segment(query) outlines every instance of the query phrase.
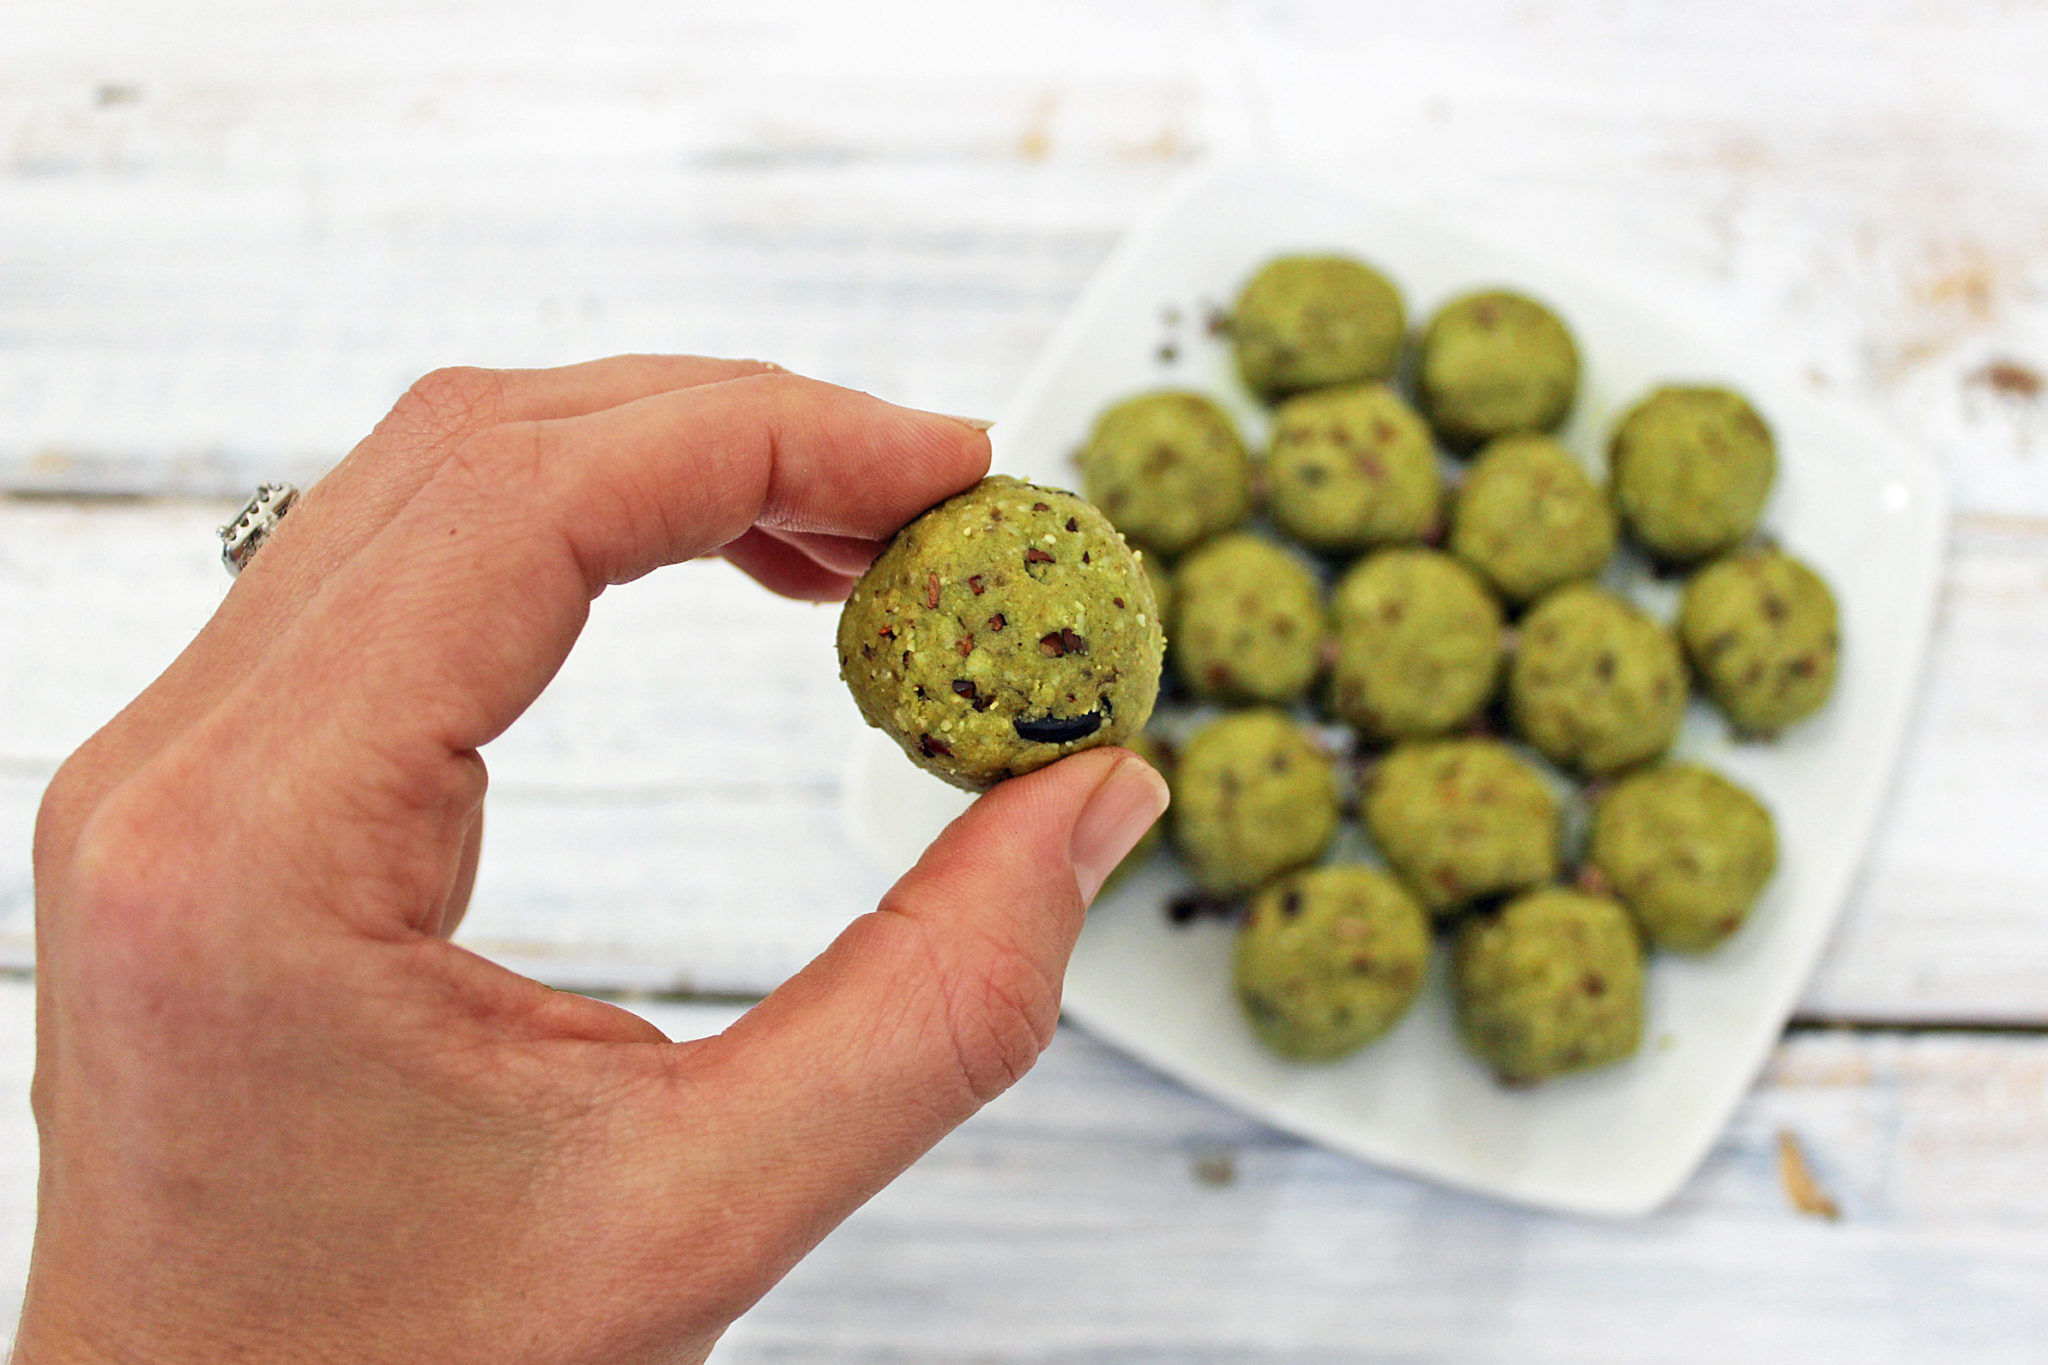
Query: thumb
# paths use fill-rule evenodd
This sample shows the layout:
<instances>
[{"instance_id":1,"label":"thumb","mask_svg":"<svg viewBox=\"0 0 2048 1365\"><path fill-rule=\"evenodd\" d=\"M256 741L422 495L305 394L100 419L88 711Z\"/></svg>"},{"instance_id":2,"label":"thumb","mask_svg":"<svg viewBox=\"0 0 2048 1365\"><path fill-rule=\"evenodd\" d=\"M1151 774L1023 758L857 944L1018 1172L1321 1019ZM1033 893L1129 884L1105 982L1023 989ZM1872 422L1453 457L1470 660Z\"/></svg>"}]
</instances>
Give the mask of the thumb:
<instances>
[{"instance_id":1,"label":"thumb","mask_svg":"<svg viewBox=\"0 0 2048 1365\"><path fill-rule=\"evenodd\" d=\"M792 1235L784 1253L792 1260L944 1135L1026 1072L1053 1035L1062 978L1089 899L1167 805L1167 787L1157 773L1127 749L1090 750L995 788L954 821L872 912L851 924L828 950L719 1037L694 1046L686 1071L695 1104L717 1095L723 1131L736 1139L750 1204Z\"/></svg>"}]
</instances>

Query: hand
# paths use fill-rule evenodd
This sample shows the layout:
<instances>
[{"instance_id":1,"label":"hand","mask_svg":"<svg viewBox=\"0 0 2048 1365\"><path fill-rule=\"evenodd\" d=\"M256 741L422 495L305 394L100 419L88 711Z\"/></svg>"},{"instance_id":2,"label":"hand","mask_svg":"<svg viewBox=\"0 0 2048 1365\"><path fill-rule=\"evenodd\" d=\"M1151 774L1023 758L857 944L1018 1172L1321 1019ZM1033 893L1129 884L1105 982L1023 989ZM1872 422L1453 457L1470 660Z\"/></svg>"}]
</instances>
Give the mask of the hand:
<instances>
[{"instance_id":1,"label":"hand","mask_svg":"<svg viewBox=\"0 0 2048 1365\"><path fill-rule=\"evenodd\" d=\"M715 550L777 592L841 598L888 532L984 473L989 450L979 429L745 362L634 356L544 372L449 371L429 376L287 517L186 653L59 772L37 824L39 1221L17 1359L42 1365L63 1361L691 1361L834 1225L1032 1064L1054 1027L1064 966L1089 898L1166 802L1161 780L1126 750L1094 750L999 787L954 823L901 882L811 965L718 1037L674 1044L632 1013L521 978L449 943L474 874L486 775L477 751L527 708L564 660L600 590Z\"/></svg>"}]
</instances>

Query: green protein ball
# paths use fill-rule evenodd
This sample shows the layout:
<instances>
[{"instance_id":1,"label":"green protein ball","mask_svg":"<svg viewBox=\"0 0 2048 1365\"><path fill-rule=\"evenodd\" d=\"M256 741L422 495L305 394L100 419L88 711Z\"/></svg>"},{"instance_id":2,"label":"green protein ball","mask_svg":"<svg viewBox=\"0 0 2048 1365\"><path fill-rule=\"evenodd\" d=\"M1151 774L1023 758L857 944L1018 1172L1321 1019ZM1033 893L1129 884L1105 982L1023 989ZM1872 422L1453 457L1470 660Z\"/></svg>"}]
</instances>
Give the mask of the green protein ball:
<instances>
[{"instance_id":1,"label":"green protein ball","mask_svg":"<svg viewBox=\"0 0 2048 1365\"><path fill-rule=\"evenodd\" d=\"M1669 763L1628 776L1600 796L1593 811L1588 859L1633 914L1645 937L1656 947L1685 953L1714 950L1740 927L1776 867L1776 837L1771 814L1751 793L1707 768L1692 763Z\"/></svg>"},{"instance_id":2,"label":"green protein ball","mask_svg":"<svg viewBox=\"0 0 2048 1365\"><path fill-rule=\"evenodd\" d=\"M1443 914L1481 897L1515 891L1554 878L1559 866L1560 808L1558 798L1538 771L1498 740L1473 738L1419 742L1398 746L1374 769L1364 801L1365 823L1382 854L1429 908Z\"/></svg>"},{"instance_id":3,"label":"green protein ball","mask_svg":"<svg viewBox=\"0 0 2048 1365\"><path fill-rule=\"evenodd\" d=\"M1338 255L1293 255L1274 258L1253 275L1238 297L1228 321L1239 371L1248 388L1269 402L1306 389L1384 379L1395 371L1405 333L1405 315L1399 292L1382 273L1358 261Z\"/></svg>"},{"instance_id":4,"label":"green protein ball","mask_svg":"<svg viewBox=\"0 0 2048 1365\"><path fill-rule=\"evenodd\" d=\"M1759 548L1728 556L1696 574L1686 586L1679 613L1679 631L1686 651L1708 695L1740 730L1769 735L1813 713L1828 699L1835 678L1840 645L1839 608L1825 581L1802 561L1775 549Z\"/></svg>"},{"instance_id":5,"label":"green protein ball","mask_svg":"<svg viewBox=\"0 0 2048 1365\"><path fill-rule=\"evenodd\" d=\"M1439 523L1442 493L1434 446L1426 425L1387 385L1375 384L1321 390L1290 398L1277 410L1265 471L1267 511L1283 532L1320 551L1341 552L1424 539Z\"/></svg>"},{"instance_id":6,"label":"green protein ball","mask_svg":"<svg viewBox=\"0 0 2048 1365\"><path fill-rule=\"evenodd\" d=\"M1500 435L1523 431L1550 431L1562 424L1576 398L1581 363L1573 336L1554 312L1531 298L1506 290L1488 290L1459 297L1444 305L1427 325L1421 343L1417 383L1421 407L1442 439L1455 450L1470 450Z\"/></svg>"},{"instance_id":7,"label":"green protein ball","mask_svg":"<svg viewBox=\"0 0 2048 1365\"><path fill-rule=\"evenodd\" d=\"M1671 562L1689 562L1723 552L1754 532L1776 473L1775 443L1767 424L1744 397L1725 388L1688 386L1659 387L1633 407L1618 424L1610 440L1610 474L1612 499L1631 534L1654 556Z\"/></svg>"},{"instance_id":8,"label":"green protein ball","mask_svg":"<svg viewBox=\"0 0 2048 1365\"><path fill-rule=\"evenodd\" d=\"M1397 880L1374 868L1354 864L1318 868L1288 876L1267 886L1254 900L1237 941L1234 965L1236 995L1257 1037L1279 1055L1304 1062L1340 1059L1388 1032L1409 1009L1424 979L1431 944L1427 916Z\"/></svg>"},{"instance_id":9,"label":"green protein ball","mask_svg":"<svg viewBox=\"0 0 2048 1365\"><path fill-rule=\"evenodd\" d=\"M1231 704L1286 703L1302 698L1320 670L1326 627L1319 580L1301 558L1274 543L1249 534L1235 532L1209 542L1182 561L1175 575L1175 609L1170 625L1175 670L1197 697Z\"/></svg>"},{"instance_id":10,"label":"green protein ball","mask_svg":"<svg viewBox=\"0 0 2048 1365\"><path fill-rule=\"evenodd\" d=\"M1561 585L1597 575L1614 552L1617 537L1615 517L1605 495L1568 450L1547 435L1519 434L1495 439L1478 454L1457 494L1450 538L1451 550L1480 570L1501 594L1515 603L1528 602Z\"/></svg>"},{"instance_id":11,"label":"green protein ball","mask_svg":"<svg viewBox=\"0 0 2048 1365\"><path fill-rule=\"evenodd\" d=\"M1615 772L1664 754L1676 736L1687 698L1685 668L1672 632L1619 596L1591 584L1574 584L1544 597L1523 619L1508 671L1508 707L1519 734L1551 761L1591 776Z\"/></svg>"},{"instance_id":12,"label":"green protein ball","mask_svg":"<svg viewBox=\"0 0 2048 1365\"><path fill-rule=\"evenodd\" d=\"M1183 748L1175 768L1172 837L1204 890L1225 896L1251 891L1278 874L1314 861L1326 848L1337 826L1339 803L1334 764L1301 726L1276 710L1260 709L1226 715L1197 732Z\"/></svg>"},{"instance_id":13,"label":"green protein ball","mask_svg":"<svg viewBox=\"0 0 2048 1365\"><path fill-rule=\"evenodd\" d=\"M1335 589L1332 611L1336 643L1328 703L1337 716L1373 740L1403 739L1441 734L1465 724L1487 704L1498 681L1503 653L1503 620L1500 606L1475 572L1451 556L1429 549L1403 548L1375 553L1348 572Z\"/></svg>"},{"instance_id":14,"label":"green protein ball","mask_svg":"<svg viewBox=\"0 0 2048 1365\"><path fill-rule=\"evenodd\" d=\"M1453 975L1460 1031L1466 1045L1508 1085L1529 1085L1553 1076L1607 1065L1632 1055L1639 1046L1644 1024L1644 955L1626 910L1611 898L1553 887L1532 891L1510 902L1498 915L1467 923L1455 941Z\"/></svg>"},{"instance_id":15,"label":"green protein ball","mask_svg":"<svg viewBox=\"0 0 2048 1365\"><path fill-rule=\"evenodd\" d=\"M1150 587L1134 553L1100 512L1072 494L996 475L935 506L898 531L854 588L839 618L837 642L842 676L866 720L900 744L913 762L956 785L977 791L1084 749L1123 742L1142 731L1156 700L1165 641Z\"/></svg>"},{"instance_id":16,"label":"green protein ball","mask_svg":"<svg viewBox=\"0 0 2048 1365\"><path fill-rule=\"evenodd\" d=\"M1101 414L1088 441L1076 457L1085 493L1132 541L1169 559L1242 521L1251 508L1251 462L1245 445L1227 413L1201 394L1170 390L1142 394L1116 403Z\"/></svg>"}]
</instances>

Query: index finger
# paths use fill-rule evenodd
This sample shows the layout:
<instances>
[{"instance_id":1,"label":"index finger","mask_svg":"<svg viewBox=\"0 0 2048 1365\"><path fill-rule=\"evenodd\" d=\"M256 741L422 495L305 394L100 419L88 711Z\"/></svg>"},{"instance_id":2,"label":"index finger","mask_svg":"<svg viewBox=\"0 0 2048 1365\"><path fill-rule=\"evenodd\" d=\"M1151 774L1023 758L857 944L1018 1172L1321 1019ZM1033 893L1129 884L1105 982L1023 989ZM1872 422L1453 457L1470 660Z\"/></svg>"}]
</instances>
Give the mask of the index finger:
<instances>
[{"instance_id":1,"label":"index finger","mask_svg":"<svg viewBox=\"0 0 2048 1365\"><path fill-rule=\"evenodd\" d=\"M464 444L390 523L337 574L248 681L263 706L234 709L262 714L275 743L336 763L335 772L395 770L408 778L487 743L527 707L560 665L603 587L716 549L756 525L860 539L884 538L923 509L981 478L990 460L986 433L967 422L889 404L868 395L784 374L768 374L659 394L588 416L499 427Z\"/></svg>"}]
</instances>

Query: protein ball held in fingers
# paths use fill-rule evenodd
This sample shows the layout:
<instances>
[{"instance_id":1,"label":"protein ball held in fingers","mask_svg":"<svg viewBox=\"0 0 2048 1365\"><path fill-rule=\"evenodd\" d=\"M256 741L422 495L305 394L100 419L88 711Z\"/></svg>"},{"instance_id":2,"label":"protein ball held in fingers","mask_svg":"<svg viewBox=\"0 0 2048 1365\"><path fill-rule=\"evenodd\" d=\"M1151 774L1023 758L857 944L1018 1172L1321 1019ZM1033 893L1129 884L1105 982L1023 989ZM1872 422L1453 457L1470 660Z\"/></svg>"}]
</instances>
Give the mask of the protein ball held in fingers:
<instances>
[{"instance_id":1,"label":"protein ball held in fingers","mask_svg":"<svg viewBox=\"0 0 2048 1365\"><path fill-rule=\"evenodd\" d=\"M1174 577L1173 664L1179 678L1196 696L1230 704L1289 703L1303 696L1320 670L1326 629L1320 584L1312 571L1295 553L1251 534L1235 533L1214 539L1184 559Z\"/></svg>"},{"instance_id":2,"label":"protein ball held in fingers","mask_svg":"<svg viewBox=\"0 0 2048 1365\"><path fill-rule=\"evenodd\" d=\"M1251 891L1274 876L1317 859L1328 845L1339 821L1339 799L1333 762L1302 727L1278 710L1257 709L1225 716L1196 733L1180 752L1174 774L1171 836L1204 890L1221 896Z\"/></svg>"},{"instance_id":3,"label":"protein ball held in fingers","mask_svg":"<svg viewBox=\"0 0 2048 1365\"><path fill-rule=\"evenodd\" d=\"M1757 548L1730 555L1697 573L1686 586L1679 614L1680 637L1709 697L1740 731L1770 735L1818 710L1830 695L1836 674L1840 645L1839 611L1833 594L1819 575L1799 559L1775 549Z\"/></svg>"},{"instance_id":4,"label":"protein ball held in fingers","mask_svg":"<svg viewBox=\"0 0 2048 1365\"><path fill-rule=\"evenodd\" d=\"M1684 665L1673 633L1628 601L1592 584L1573 584L1549 594L1523 618L1508 672L1509 711L1519 733L1551 761L1590 776L1612 773L1662 755L1672 744L1683 716L1687 693Z\"/></svg>"},{"instance_id":5,"label":"protein ball held in fingers","mask_svg":"<svg viewBox=\"0 0 2048 1365\"><path fill-rule=\"evenodd\" d=\"M1229 328L1240 375L1252 392L1269 403L1308 389L1389 378L1396 368L1405 334L1405 311L1398 291L1385 275L1355 259L1338 255L1286 255L1267 262L1246 283L1230 313Z\"/></svg>"},{"instance_id":6,"label":"protein ball held in fingers","mask_svg":"<svg viewBox=\"0 0 2048 1365\"><path fill-rule=\"evenodd\" d=\"M1450 541L1452 551L1479 570L1501 594L1513 603L1526 603L1563 584L1597 575L1614 552L1617 537L1615 517L1607 498L1570 452L1549 436L1516 433L1491 442L1477 455L1456 497Z\"/></svg>"},{"instance_id":7,"label":"protein ball held in fingers","mask_svg":"<svg viewBox=\"0 0 2048 1365\"><path fill-rule=\"evenodd\" d=\"M1620 1061L1637 1051L1643 1030L1643 953L1632 922L1620 904L1606 897L1548 886L1516 898L1495 915L1468 922L1455 940L1453 973L1460 1032L1467 1046L1506 1084L1523 1085Z\"/></svg>"},{"instance_id":8,"label":"protein ball held in fingers","mask_svg":"<svg viewBox=\"0 0 2048 1365\"><path fill-rule=\"evenodd\" d=\"M1588 860L1632 913L1647 939L1656 947L1683 952L1710 952L1740 928L1775 869L1777 844L1772 816L1756 797L1719 774L1697 764L1673 762L1624 777L1599 797L1592 815Z\"/></svg>"},{"instance_id":9,"label":"protein ball held in fingers","mask_svg":"<svg viewBox=\"0 0 2048 1365\"><path fill-rule=\"evenodd\" d=\"M1331 710L1370 740L1396 740L1442 734L1467 723L1484 707L1496 688L1503 654L1503 620L1500 606L1475 571L1447 554L1418 547L1377 552L1349 571L1335 588L1332 612L1336 646L1329 693Z\"/></svg>"},{"instance_id":10,"label":"protein ball held in fingers","mask_svg":"<svg viewBox=\"0 0 2048 1365\"><path fill-rule=\"evenodd\" d=\"M1631 534L1652 556L1670 562L1689 563L1730 549L1754 532L1776 474L1775 444L1768 425L1744 397L1723 387L1667 386L1654 390L1623 417L1611 437L1609 456L1612 498Z\"/></svg>"},{"instance_id":11,"label":"protein ball held in fingers","mask_svg":"<svg viewBox=\"0 0 2048 1365\"><path fill-rule=\"evenodd\" d=\"M1397 880L1374 867L1350 864L1312 869L1274 881L1255 897L1237 941L1234 960L1235 993L1257 1037L1272 1050L1294 1060L1325 1061L1345 1056L1388 1032L1407 1012L1424 980L1430 949L1429 919Z\"/></svg>"},{"instance_id":12,"label":"protein ball held in fingers","mask_svg":"<svg viewBox=\"0 0 2048 1365\"><path fill-rule=\"evenodd\" d=\"M1507 290L1488 290L1456 298L1442 307L1425 328L1420 347L1417 382L1422 410L1445 443L1457 451L1471 450L1496 437L1518 431L1552 431L1562 424L1576 398L1580 374L1580 357L1570 331L1554 312L1535 300Z\"/></svg>"},{"instance_id":13,"label":"protein ball held in fingers","mask_svg":"<svg viewBox=\"0 0 2048 1365\"><path fill-rule=\"evenodd\" d=\"M1251 462L1246 447L1227 413L1205 396L1176 389L1140 394L1114 404L1100 415L1086 444L1076 455L1084 493L1137 545L1170 559L1241 522L1251 509Z\"/></svg>"},{"instance_id":14,"label":"protein ball held in fingers","mask_svg":"<svg viewBox=\"0 0 2048 1365\"><path fill-rule=\"evenodd\" d=\"M1276 411L1265 469L1266 509L1282 531L1311 548L1327 552L1352 552L1378 545L1420 541L1439 527L1443 491L1434 445L1426 424L1385 384L1370 384L1320 390L1290 398Z\"/></svg>"},{"instance_id":15,"label":"protein ball held in fingers","mask_svg":"<svg viewBox=\"0 0 2048 1365\"><path fill-rule=\"evenodd\" d=\"M837 640L842 675L867 721L891 736L918 765L963 788L978 791L1086 748L1119 743L1143 730L1157 696L1165 640L1151 589L1136 556L1101 513L1072 494L995 475L920 515L896 534L855 587L840 616Z\"/></svg>"},{"instance_id":16,"label":"protein ball held in fingers","mask_svg":"<svg viewBox=\"0 0 2048 1365\"><path fill-rule=\"evenodd\" d=\"M1479 898L1518 890L1555 878L1559 867L1560 802L1539 772L1498 740L1475 738L1417 742L1398 746L1371 772L1363 808L1366 825L1382 854L1430 910L1445 914Z\"/></svg>"}]
</instances>

